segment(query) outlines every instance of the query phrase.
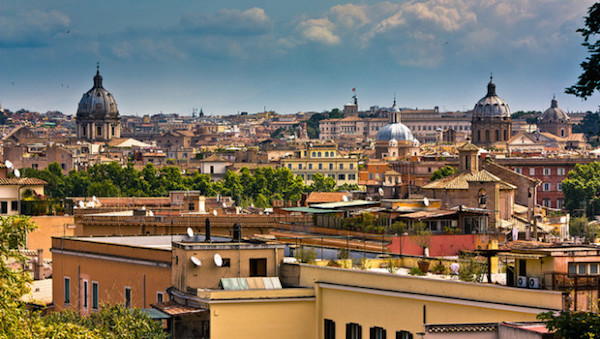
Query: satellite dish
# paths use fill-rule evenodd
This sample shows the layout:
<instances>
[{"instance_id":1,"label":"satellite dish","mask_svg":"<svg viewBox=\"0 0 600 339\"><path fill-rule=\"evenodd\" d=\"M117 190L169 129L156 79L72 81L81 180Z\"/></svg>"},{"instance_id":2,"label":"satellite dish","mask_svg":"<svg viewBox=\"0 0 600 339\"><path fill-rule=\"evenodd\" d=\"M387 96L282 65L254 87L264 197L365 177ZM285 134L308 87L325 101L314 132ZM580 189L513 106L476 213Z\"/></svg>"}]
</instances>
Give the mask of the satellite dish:
<instances>
[{"instance_id":1,"label":"satellite dish","mask_svg":"<svg viewBox=\"0 0 600 339\"><path fill-rule=\"evenodd\" d=\"M154 217L154 215L153 211L148 211L148 216L153 217Z\"/></svg>"},{"instance_id":2,"label":"satellite dish","mask_svg":"<svg viewBox=\"0 0 600 339\"><path fill-rule=\"evenodd\" d=\"M6 160L5 162L5 166L10 169L11 168L15 167L14 166L10 160Z\"/></svg>"},{"instance_id":3,"label":"satellite dish","mask_svg":"<svg viewBox=\"0 0 600 339\"><path fill-rule=\"evenodd\" d=\"M79 206L80 208L84 208L85 206L84 207L84 202L83 201L79 201Z\"/></svg>"},{"instance_id":4,"label":"satellite dish","mask_svg":"<svg viewBox=\"0 0 600 339\"><path fill-rule=\"evenodd\" d=\"M253 202L252 204L251 202L251 207L254 208L255 207Z\"/></svg>"},{"instance_id":5,"label":"satellite dish","mask_svg":"<svg viewBox=\"0 0 600 339\"><path fill-rule=\"evenodd\" d=\"M94 195L92 198L92 199L94 202L98 201L96 196Z\"/></svg>"},{"instance_id":6,"label":"satellite dish","mask_svg":"<svg viewBox=\"0 0 600 339\"><path fill-rule=\"evenodd\" d=\"M193 256L190 258L194 265L199 266L203 265L202 264L200 260L196 257Z\"/></svg>"},{"instance_id":7,"label":"satellite dish","mask_svg":"<svg viewBox=\"0 0 600 339\"><path fill-rule=\"evenodd\" d=\"M89 207L94 208L95 208L95 202L93 201L89 203Z\"/></svg>"},{"instance_id":8,"label":"satellite dish","mask_svg":"<svg viewBox=\"0 0 600 339\"><path fill-rule=\"evenodd\" d=\"M384 191L383 188L380 187L378 190L379 195L382 196L384 195Z\"/></svg>"},{"instance_id":9,"label":"satellite dish","mask_svg":"<svg viewBox=\"0 0 600 339\"><path fill-rule=\"evenodd\" d=\"M142 206L141 210L144 211L146 210L146 207L144 206Z\"/></svg>"},{"instance_id":10,"label":"satellite dish","mask_svg":"<svg viewBox=\"0 0 600 339\"><path fill-rule=\"evenodd\" d=\"M190 238L194 237L194 233L192 229L193 228L188 227L187 229L187 233Z\"/></svg>"},{"instance_id":11,"label":"satellite dish","mask_svg":"<svg viewBox=\"0 0 600 339\"><path fill-rule=\"evenodd\" d=\"M225 202L223 202L222 205L223 208L226 208L227 206Z\"/></svg>"},{"instance_id":12,"label":"satellite dish","mask_svg":"<svg viewBox=\"0 0 600 339\"><path fill-rule=\"evenodd\" d=\"M217 216L217 210L215 210L217 209L213 210L213 215L216 216Z\"/></svg>"},{"instance_id":13,"label":"satellite dish","mask_svg":"<svg viewBox=\"0 0 600 339\"><path fill-rule=\"evenodd\" d=\"M214 262L216 266L221 267L223 264L223 260L221 256L218 253L214 255Z\"/></svg>"},{"instance_id":14,"label":"satellite dish","mask_svg":"<svg viewBox=\"0 0 600 339\"><path fill-rule=\"evenodd\" d=\"M21 175L20 171L19 169L15 169L14 172L15 177L19 178Z\"/></svg>"},{"instance_id":15,"label":"satellite dish","mask_svg":"<svg viewBox=\"0 0 600 339\"><path fill-rule=\"evenodd\" d=\"M423 202L426 207L429 206L430 203L428 198L426 197L424 197L423 200Z\"/></svg>"}]
</instances>

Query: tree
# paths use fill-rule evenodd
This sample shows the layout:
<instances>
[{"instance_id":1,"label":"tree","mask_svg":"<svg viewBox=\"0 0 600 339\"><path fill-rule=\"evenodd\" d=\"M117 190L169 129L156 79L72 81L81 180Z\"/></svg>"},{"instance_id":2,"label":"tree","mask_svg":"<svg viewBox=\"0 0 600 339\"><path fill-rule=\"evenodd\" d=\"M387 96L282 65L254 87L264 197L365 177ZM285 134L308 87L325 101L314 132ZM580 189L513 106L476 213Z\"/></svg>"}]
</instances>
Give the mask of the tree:
<instances>
[{"instance_id":1,"label":"tree","mask_svg":"<svg viewBox=\"0 0 600 339\"><path fill-rule=\"evenodd\" d=\"M451 175L457 173L457 170L453 167L447 165L445 166L440 168L433 172L431 178L430 176L430 181L434 181Z\"/></svg>"},{"instance_id":2,"label":"tree","mask_svg":"<svg viewBox=\"0 0 600 339\"><path fill-rule=\"evenodd\" d=\"M336 185L335 179L334 179L330 177L326 177L320 173L316 173L312 178L313 182L310 186L310 191L323 192L331 192L335 189Z\"/></svg>"},{"instance_id":3,"label":"tree","mask_svg":"<svg viewBox=\"0 0 600 339\"><path fill-rule=\"evenodd\" d=\"M432 232L428 228L426 222L418 221L412 225L410 230L411 238L412 242L421 248L425 255L425 249L429 247L430 245Z\"/></svg>"},{"instance_id":4,"label":"tree","mask_svg":"<svg viewBox=\"0 0 600 339\"><path fill-rule=\"evenodd\" d=\"M590 312L578 312L562 311L557 315L553 312L549 311L549 312L540 313L537 317L539 320L547 322L546 327L556 335L553 337L562 338L576 339L581 338L600 338L600 317L598 314Z\"/></svg>"},{"instance_id":5,"label":"tree","mask_svg":"<svg viewBox=\"0 0 600 339\"><path fill-rule=\"evenodd\" d=\"M565 207L572 213L576 210L582 209L589 216L593 216L600 212L600 163L596 162L588 164L577 164L573 170L568 173L568 177L562 181L562 187L565 198Z\"/></svg>"},{"instance_id":6,"label":"tree","mask_svg":"<svg viewBox=\"0 0 600 339\"><path fill-rule=\"evenodd\" d=\"M590 55L580 64L583 72L579 77L576 84L566 89L565 92L585 99L589 98L595 91L600 90L600 41L597 37L600 32L600 3L598 2L589 8L588 15L585 19L585 27L577 30L584 38L583 46L586 47Z\"/></svg>"},{"instance_id":7,"label":"tree","mask_svg":"<svg viewBox=\"0 0 600 339\"><path fill-rule=\"evenodd\" d=\"M10 266L22 266L25 262L25 258L21 253L19 249L25 245L27 234L35 229L35 225L27 218L22 216L0 217L0 338L166 338L160 323L153 321L140 311L127 308L122 305L111 306L107 305L103 306L100 311L87 318L70 311L55 313L43 318L39 312L28 310L21 298L30 290L31 275L20 268L16 269Z\"/></svg>"}]
</instances>

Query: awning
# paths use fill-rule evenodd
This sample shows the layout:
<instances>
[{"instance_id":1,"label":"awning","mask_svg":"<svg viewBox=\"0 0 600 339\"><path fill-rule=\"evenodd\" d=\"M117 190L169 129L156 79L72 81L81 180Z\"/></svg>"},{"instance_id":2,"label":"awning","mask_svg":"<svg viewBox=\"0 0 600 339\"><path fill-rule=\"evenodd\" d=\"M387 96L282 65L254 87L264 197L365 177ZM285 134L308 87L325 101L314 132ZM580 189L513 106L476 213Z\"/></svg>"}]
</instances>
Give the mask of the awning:
<instances>
[{"instance_id":1,"label":"awning","mask_svg":"<svg viewBox=\"0 0 600 339\"><path fill-rule=\"evenodd\" d=\"M166 319L170 319L172 317L171 316L156 309L150 308L139 309L143 313L144 313L150 318L154 320Z\"/></svg>"},{"instance_id":2,"label":"awning","mask_svg":"<svg viewBox=\"0 0 600 339\"><path fill-rule=\"evenodd\" d=\"M549 255L551 254L544 254L524 253L515 253L508 252L504 253L498 253L498 257L512 258L517 259L538 259L551 256Z\"/></svg>"},{"instance_id":3,"label":"awning","mask_svg":"<svg viewBox=\"0 0 600 339\"><path fill-rule=\"evenodd\" d=\"M150 305L154 308L170 316L176 316L195 313L208 312L207 309L193 307L179 304L174 301L169 301Z\"/></svg>"}]
</instances>

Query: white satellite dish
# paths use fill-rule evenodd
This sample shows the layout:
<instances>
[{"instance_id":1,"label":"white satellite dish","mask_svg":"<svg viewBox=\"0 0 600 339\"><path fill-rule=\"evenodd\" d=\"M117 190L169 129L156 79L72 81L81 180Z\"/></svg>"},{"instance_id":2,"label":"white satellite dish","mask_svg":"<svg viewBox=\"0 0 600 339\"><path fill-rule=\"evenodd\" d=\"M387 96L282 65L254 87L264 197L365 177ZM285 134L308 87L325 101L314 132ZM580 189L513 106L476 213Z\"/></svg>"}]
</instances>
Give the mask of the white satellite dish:
<instances>
[{"instance_id":1,"label":"white satellite dish","mask_svg":"<svg viewBox=\"0 0 600 339\"><path fill-rule=\"evenodd\" d=\"M254 208L255 207L253 202L252 204L251 202L251 207Z\"/></svg>"},{"instance_id":2,"label":"white satellite dish","mask_svg":"<svg viewBox=\"0 0 600 339\"><path fill-rule=\"evenodd\" d=\"M190 258L194 265L199 266L203 265L202 264L200 260L196 257L193 256Z\"/></svg>"},{"instance_id":3,"label":"white satellite dish","mask_svg":"<svg viewBox=\"0 0 600 339\"><path fill-rule=\"evenodd\" d=\"M94 208L95 208L95 202L93 201L89 203L89 207Z\"/></svg>"},{"instance_id":4,"label":"white satellite dish","mask_svg":"<svg viewBox=\"0 0 600 339\"><path fill-rule=\"evenodd\" d=\"M84 202L83 201L79 201L79 206L80 208L84 208L85 206L84 207Z\"/></svg>"},{"instance_id":5,"label":"white satellite dish","mask_svg":"<svg viewBox=\"0 0 600 339\"><path fill-rule=\"evenodd\" d=\"M146 207L144 206L142 206L141 210L144 211L146 210Z\"/></svg>"},{"instance_id":6,"label":"white satellite dish","mask_svg":"<svg viewBox=\"0 0 600 339\"><path fill-rule=\"evenodd\" d=\"M6 160L5 162L5 166L10 169L11 168L15 167L14 166L10 160Z\"/></svg>"},{"instance_id":7,"label":"white satellite dish","mask_svg":"<svg viewBox=\"0 0 600 339\"><path fill-rule=\"evenodd\" d=\"M221 267L223 264L223 260L221 256L218 253L214 255L214 262L216 266Z\"/></svg>"},{"instance_id":8,"label":"white satellite dish","mask_svg":"<svg viewBox=\"0 0 600 339\"><path fill-rule=\"evenodd\" d=\"M194 233L192 229L193 228L188 227L187 229L187 233L190 238L194 237Z\"/></svg>"},{"instance_id":9,"label":"white satellite dish","mask_svg":"<svg viewBox=\"0 0 600 339\"><path fill-rule=\"evenodd\" d=\"M384 195L384 191L383 188L380 187L378 190L379 195L382 196Z\"/></svg>"},{"instance_id":10,"label":"white satellite dish","mask_svg":"<svg viewBox=\"0 0 600 339\"><path fill-rule=\"evenodd\" d=\"M20 171L19 169L15 169L14 172L15 177L19 178L21 175Z\"/></svg>"},{"instance_id":11,"label":"white satellite dish","mask_svg":"<svg viewBox=\"0 0 600 339\"><path fill-rule=\"evenodd\" d=\"M424 206L428 207L430 203L428 198L426 197L424 197L423 200Z\"/></svg>"},{"instance_id":12,"label":"white satellite dish","mask_svg":"<svg viewBox=\"0 0 600 339\"><path fill-rule=\"evenodd\" d=\"M148 216L153 217L154 217L154 215L153 211L148 211Z\"/></svg>"},{"instance_id":13,"label":"white satellite dish","mask_svg":"<svg viewBox=\"0 0 600 339\"><path fill-rule=\"evenodd\" d=\"M96 202L98 201L97 197L94 195L92 198L93 201Z\"/></svg>"},{"instance_id":14,"label":"white satellite dish","mask_svg":"<svg viewBox=\"0 0 600 339\"><path fill-rule=\"evenodd\" d=\"M216 214L218 214L216 209L214 210L213 211L213 215L216 216L218 215Z\"/></svg>"},{"instance_id":15,"label":"white satellite dish","mask_svg":"<svg viewBox=\"0 0 600 339\"><path fill-rule=\"evenodd\" d=\"M226 208L227 206L225 202L223 202L222 205L223 208Z\"/></svg>"},{"instance_id":16,"label":"white satellite dish","mask_svg":"<svg viewBox=\"0 0 600 339\"><path fill-rule=\"evenodd\" d=\"M344 202L345 202L349 201L348 196L344 195L342 198Z\"/></svg>"}]
</instances>

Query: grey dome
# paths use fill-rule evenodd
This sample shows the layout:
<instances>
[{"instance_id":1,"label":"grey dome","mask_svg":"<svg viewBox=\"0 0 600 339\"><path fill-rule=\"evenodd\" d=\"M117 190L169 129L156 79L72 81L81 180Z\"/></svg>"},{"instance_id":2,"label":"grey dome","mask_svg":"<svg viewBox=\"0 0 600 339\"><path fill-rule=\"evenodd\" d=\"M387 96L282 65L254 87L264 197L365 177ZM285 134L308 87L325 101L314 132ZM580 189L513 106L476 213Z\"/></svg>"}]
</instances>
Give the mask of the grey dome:
<instances>
[{"instance_id":1,"label":"grey dome","mask_svg":"<svg viewBox=\"0 0 600 339\"><path fill-rule=\"evenodd\" d=\"M510 118L510 110L508 105L503 99L496 95L496 87L491 78L487 86L488 90L487 95L478 101L475 106L473 112L473 117L484 118L482 117L505 118Z\"/></svg>"},{"instance_id":2,"label":"grey dome","mask_svg":"<svg viewBox=\"0 0 600 339\"><path fill-rule=\"evenodd\" d=\"M97 68L97 72L94 78L94 86L83 95L78 105L77 114L77 118L92 118L96 119L113 118L118 118L119 114L116 102L112 94L102 87L102 77Z\"/></svg>"},{"instance_id":3,"label":"grey dome","mask_svg":"<svg viewBox=\"0 0 600 339\"><path fill-rule=\"evenodd\" d=\"M557 100L554 97L551 102L551 107L544 111L541 117L542 122L547 123L559 122L560 123L569 122L570 118L562 109L558 108Z\"/></svg>"},{"instance_id":4,"label":"grey dome","mask_svg":"<svg viewBox=\"0 0 600 339\"><path fill-rule=\"evenodd\" d=\"M378 141L389 141L393 139L397 141L401 141L418 142L418 140L414 138L413 134L407 126L401 123L392 123L385 126L381 128L377 134L376 139Z\"/></svg>"}]
</instances>

